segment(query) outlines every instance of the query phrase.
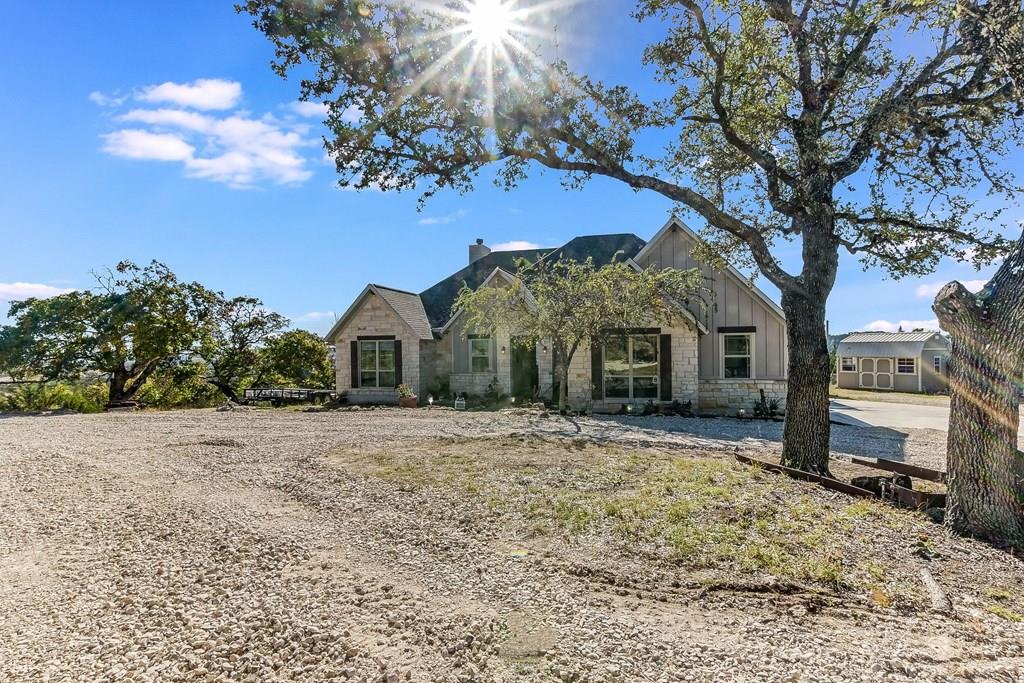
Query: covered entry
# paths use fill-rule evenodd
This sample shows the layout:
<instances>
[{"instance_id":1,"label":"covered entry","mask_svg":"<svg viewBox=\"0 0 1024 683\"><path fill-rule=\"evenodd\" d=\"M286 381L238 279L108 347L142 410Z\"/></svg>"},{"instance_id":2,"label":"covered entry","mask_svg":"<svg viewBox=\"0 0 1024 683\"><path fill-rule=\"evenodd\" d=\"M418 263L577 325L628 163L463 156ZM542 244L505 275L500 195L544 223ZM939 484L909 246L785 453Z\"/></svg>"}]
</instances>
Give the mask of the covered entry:
<instances>
[{"instance_id":1,"label":"covered entry","mask_svg":"<svg viewBox=\"0 0 1024 683\"><path fill-rule=\"evenodd\" d=\"M872 389L893 389L893 360L890 358L860 358L860 387Z\"/></svg>"}]
</instances>

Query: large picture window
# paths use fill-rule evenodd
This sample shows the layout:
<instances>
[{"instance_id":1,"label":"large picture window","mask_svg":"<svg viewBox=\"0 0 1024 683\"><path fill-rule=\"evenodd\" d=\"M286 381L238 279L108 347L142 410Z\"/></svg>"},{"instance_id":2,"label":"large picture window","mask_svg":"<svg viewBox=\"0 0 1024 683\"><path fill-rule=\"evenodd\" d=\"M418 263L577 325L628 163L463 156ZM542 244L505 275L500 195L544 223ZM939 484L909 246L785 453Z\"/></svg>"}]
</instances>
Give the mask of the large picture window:
<instances>
[{"instance_id":1,"label":"large picture window","mask_svg":"<svg viewBox=\"0 0 1024 683\"><path fill-rule=\"evenodd\" d=\"M748 379L753 378L753 338L751 334L724 334L722 338L723 350L723 377L727 379Z\"/></svg>"},{"instance_id":2,"label":"large picture window","mask_svg":"<svg viewBox=\"0 0 1024 683\"><path fill-rule=\"evenodd\" d=\"M606 398L619 398L632 399L649 398L653 399L658 397L659 354L659 339L657 335L626 335L610 338L604 345L604 385Z\"/></svg>"},{"instance_id":3,"label":"large picture window","mask_svg":"<svg viewBox=\"0 0 1024 683\"><path fill-rule=\"evenodd\" d=\"M492 372L491 361L492 356L491 351L491 339L487 337L474 336L469 338L470 371L473 373L488 373Z\"/></svg>"},{"instance_id":4,"label":"large picture window","mask_svg":"<svg viewBox=\"0 0 1024 683\"><path fill-rule=\"evenodd\" d=\"M392 388L396 386L395 344L394 340L359 341L359 370L360 374L359 387L377 387Z\"/></svg>"}]
</instances>

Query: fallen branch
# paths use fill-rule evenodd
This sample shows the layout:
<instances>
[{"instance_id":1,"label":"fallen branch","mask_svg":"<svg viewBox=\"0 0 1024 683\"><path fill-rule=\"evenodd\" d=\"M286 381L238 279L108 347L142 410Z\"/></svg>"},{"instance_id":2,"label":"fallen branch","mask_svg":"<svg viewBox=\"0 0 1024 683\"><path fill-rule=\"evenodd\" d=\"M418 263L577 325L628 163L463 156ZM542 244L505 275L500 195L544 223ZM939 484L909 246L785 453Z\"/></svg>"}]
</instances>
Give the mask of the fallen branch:
<instances>
[{"instance_id":1,"label":"fallen branch","mask_svg":"<svg viewBox=\"0 0 1024 683\"><path fill-rule=\"evenodd\" d=\"M944 614L950 614L952 611L952 603L940 586L927 569L922 568L920 571L920 577L930 597L933 611Z\"/></svg>"}]
</instances>

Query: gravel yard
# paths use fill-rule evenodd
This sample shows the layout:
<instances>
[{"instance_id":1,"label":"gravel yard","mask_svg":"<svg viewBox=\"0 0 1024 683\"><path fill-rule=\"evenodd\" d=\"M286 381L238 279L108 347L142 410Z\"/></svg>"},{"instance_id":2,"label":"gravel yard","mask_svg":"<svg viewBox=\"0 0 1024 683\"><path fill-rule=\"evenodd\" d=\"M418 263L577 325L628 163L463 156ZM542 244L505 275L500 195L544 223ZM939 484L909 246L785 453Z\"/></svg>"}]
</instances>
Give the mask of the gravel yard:
<instances>
[{"instance_id":1,"label":"gravel yard","mask_svg":"<svg viewBox=\"0 0 1024 683\"><path fill-rule=\"evenodd\" d=\"M781 424L666 418L601 419L388 409L315 413L269 410L0 417L0 681L581 681L1018 681L1024 679L1024 563L982 544L949 537L921 515L853 499L733 463L736 449L760 456L778 451ZM899 458L939 466L945 434L836 427L834 450ZM926 569L950 596L952 612L935 613L919 578Z\"/></svg>"}]
</instances>

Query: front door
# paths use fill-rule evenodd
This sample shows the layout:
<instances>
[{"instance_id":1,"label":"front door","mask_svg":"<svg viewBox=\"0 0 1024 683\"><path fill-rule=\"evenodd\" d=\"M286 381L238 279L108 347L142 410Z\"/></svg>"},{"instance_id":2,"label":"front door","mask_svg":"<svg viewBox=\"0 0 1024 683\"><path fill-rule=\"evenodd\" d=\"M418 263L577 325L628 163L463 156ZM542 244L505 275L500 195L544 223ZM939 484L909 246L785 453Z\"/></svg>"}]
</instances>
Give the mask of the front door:
<instances>
[{"instance_id":1,"label":"front door","mask_svg":"<svg viewBox=\"0 0 1024 683\"><path fill-rule=\"evenodd\" d=\"M862 358L860 361L860 386L863 388L889 390L893 389L893 376L892 359L888 358Z\"/></svg>"},{"instance_id":2,"label":"front door","mask_svg":"<svg viewBox=\"0 0 1024 683\"><path fill-rule=\"evenodd\" d=\"M535 396L539 381L539 374L536 354L536 350L533 345L513 342L511 346L511 373L512 393L514 397L531 399Z\"/></svg>"}]
</instances>

